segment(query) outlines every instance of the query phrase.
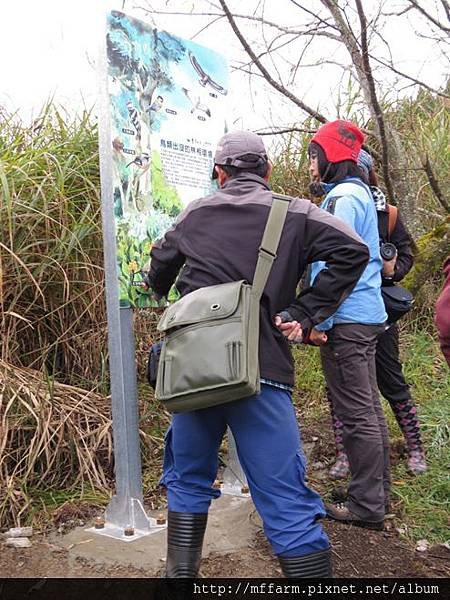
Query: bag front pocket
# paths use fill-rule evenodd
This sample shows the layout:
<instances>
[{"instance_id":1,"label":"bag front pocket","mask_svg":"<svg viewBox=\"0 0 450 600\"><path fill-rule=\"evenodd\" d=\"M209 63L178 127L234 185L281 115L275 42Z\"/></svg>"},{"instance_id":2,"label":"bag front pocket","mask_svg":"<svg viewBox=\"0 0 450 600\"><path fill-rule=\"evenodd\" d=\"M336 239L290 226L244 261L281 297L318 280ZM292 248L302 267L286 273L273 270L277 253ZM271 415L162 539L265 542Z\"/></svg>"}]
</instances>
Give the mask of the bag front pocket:
<instances>
[{"instance_id":1,"label":"bag front pocket","mask_svg":"<svg viewBox=\"0 0 450 600\"><path fill-rule=\"evenodd\" d=\"M241 353L242 343L239 341L231 341L226 344L229 371L231 379L238 379L241 373Z\"/></svg>"},{"instance_id":2,"label":"bag front pocket","mask_svg":"<svg viewBox=\"0 0 450 600\"><path fill-rule=\"evenodd\" d=\"M164 357L164 382L161 388L164 396L189 393L204 389L236 383L240 378L242 371L242 342L236 341L242 334L242 322L237 319L228 321L194 325L181 329L166 338Z\"/></svg>"},{"instance_id":3,"label":"bag front pocket","mask_svg":"<svg viewBox=\"0 0 450 600\"><path fill-rule=\"evenodd\" d=\"M163 357L161 357L158 371L157 384L156 391L157 389L157 394L161 394L164 396L171 393L170 392L171 387L170 382L172 361L172 357L168 356L165 352Z\"/></svg>"}]
</instances>

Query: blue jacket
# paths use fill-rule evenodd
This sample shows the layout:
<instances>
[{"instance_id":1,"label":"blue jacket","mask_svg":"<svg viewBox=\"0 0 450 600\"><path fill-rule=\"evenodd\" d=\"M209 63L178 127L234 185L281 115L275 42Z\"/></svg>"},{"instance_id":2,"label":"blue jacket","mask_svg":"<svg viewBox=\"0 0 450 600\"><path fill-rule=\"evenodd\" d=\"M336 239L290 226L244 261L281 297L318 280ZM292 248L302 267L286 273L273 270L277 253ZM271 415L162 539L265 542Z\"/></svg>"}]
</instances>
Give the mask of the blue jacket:
<instances>
[{"instance_id":1,"label":"blue jacket","mask_svg":"<svg viewBox=\"0 0 450 600\"><path fill-rule=\"evenodd\" d=\"M328 192L320 207L327 210L332 198L338 198L335 202L334 214L355 230L367 245L370 253L370 260L349 297L343 302L335 313L317 326L316 329L324 331L331 329L335 324L354 323L371 325L385 323L387 316L381 294L381 274L382 262L379 249L379 236L376 209L370 190L357 178L348 178L337 184L325 184ZM319 272L326 267L326 263L322 261L312 264L311 281L313 282Z\"/></svg>"}]
</instances>

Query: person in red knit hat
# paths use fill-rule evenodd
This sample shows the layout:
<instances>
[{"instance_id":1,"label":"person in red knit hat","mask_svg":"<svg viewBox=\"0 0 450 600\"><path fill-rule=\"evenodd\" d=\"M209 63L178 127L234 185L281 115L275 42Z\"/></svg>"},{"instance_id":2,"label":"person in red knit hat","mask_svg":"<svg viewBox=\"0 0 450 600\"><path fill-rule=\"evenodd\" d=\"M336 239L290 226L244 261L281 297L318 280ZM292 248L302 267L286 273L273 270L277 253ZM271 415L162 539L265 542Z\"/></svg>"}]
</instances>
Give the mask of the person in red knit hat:
<instances>
[{"instance_id":1,"label":"person in red knit hat","mask_svg":"<svg viewBox=\"0 0 450 600\"><path fill-rule=\"evenodd\" d=\"M420 424L415 403L404 375L400 354L399 328L394 320L377 339L376 362L377 383L380 392L388 402L405 439L408 457L407 463L409 471L418 475L428 470L421 436ZM383 260L382 277L382 286L389 286L402 280L411 269L414 261L411 238L403 223L401 216L397 212L395 222L390 224L390 212L385 195L379 187L373 159L368 152L361 150L358 159L358 164L363 170L371 186L371 190L377 213L380 242L391 242L395 247L397 252L394 258L388 261ZM343 425L334 413L331 405L332 424L337 453L336 461L329 471L330 477L334 479L346 479L349 474L349 465L343 442Z\"/></svg>"},{"instance_id":2,"label":"person in red knit hat","mask_svg":"<svg viewBox=\"0 0 450 600\"><path fill-rule=\"evenodd\" d=\"M381 272L382 266L376 208L364 172L356 163L365 137L356 125L348 121L338 120L322 125L309 143L311 183L310 190L315 196L326 195L320 207L341 219L361 237L368 247L370 255L369 262L350 295L333 315L315 327L310 335L311 342L320 345L321 360L327 386L327 395L336 415L342 423L344 449L348 457L351 478L345 502L326 505L327 516L333 519L373 529L382 529L386 512L389 506L390 483L388 430L380 402L376 380L375 355L378 336L384 332L387 317L381 293ZM327 265L316 261L311 268L311 282L315 282Z\"/></svg>"},{"instance_id":3,"label":"person in red knit hat","mask_svg":"<svg viewBox=\"0 0 450 600\"><path fill-rule=\"evenodd\" d=\"M448 364L450 367L450 256L448 256L443 265L443 270L445 278L444 286L440 294L436 303L435 322L438 330L441 349Z\"/></svg>"}]
</instances>

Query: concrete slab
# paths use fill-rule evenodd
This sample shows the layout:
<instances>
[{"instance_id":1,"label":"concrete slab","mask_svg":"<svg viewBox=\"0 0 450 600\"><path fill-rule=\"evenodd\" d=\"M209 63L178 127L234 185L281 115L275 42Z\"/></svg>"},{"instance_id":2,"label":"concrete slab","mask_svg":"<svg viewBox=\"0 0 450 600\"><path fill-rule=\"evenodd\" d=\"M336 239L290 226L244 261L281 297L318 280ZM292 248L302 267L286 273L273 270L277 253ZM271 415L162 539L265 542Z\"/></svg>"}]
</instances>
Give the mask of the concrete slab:
<instances>
[{"instance_id":1,"label":"concrete slab","mask_svg":"<svg viewBox=\"0 0 450 600\"><path fill-rule=\"evenodd\" d=\"M69 558L82 558L93 563L109 565L128 565L148 571L150 577L163 565L166 554L166 529L141 538L131 543L125 543L119 540L95 534L85 528L77 528L65 535L53 534L49 542L69 550ZM223 495L212 503L209 516L205 540L203 556L207 557L212 552L224 555L249 546L256 532L261 529L262 525L251 499Z\"/></svg>"}]
</instances>

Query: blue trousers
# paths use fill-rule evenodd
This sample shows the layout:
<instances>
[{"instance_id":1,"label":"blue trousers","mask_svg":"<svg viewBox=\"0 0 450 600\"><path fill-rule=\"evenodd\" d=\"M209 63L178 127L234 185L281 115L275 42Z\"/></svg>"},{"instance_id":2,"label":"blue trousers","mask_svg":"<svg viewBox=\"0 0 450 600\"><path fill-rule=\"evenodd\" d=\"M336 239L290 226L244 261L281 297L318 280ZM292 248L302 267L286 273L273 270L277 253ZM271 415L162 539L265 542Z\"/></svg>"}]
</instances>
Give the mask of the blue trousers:
<instances>
[{"instance_id":1,"label":"blue trousers","mask_svg":"<svg viewBox=\"0 0 450 600\"><path fill-rule=\"evenodd\" d=\"M212 487L218 468L218 451L228 424L235 438L239 459L247 478L251 495L256 508L262 519L265 533L276 555L287 557L301 556L329 548L329 541L318 520L326 515L319 495L305 485L305 458L301 448L301 441L296 417L289 392L267 385L263 385L260 394L226 404L191 412L175 414L166 436L163 474L160 483L167 488L169 510L178 512L207 513L212 500L221 494Z\"/></svg>"}]
</instances>

